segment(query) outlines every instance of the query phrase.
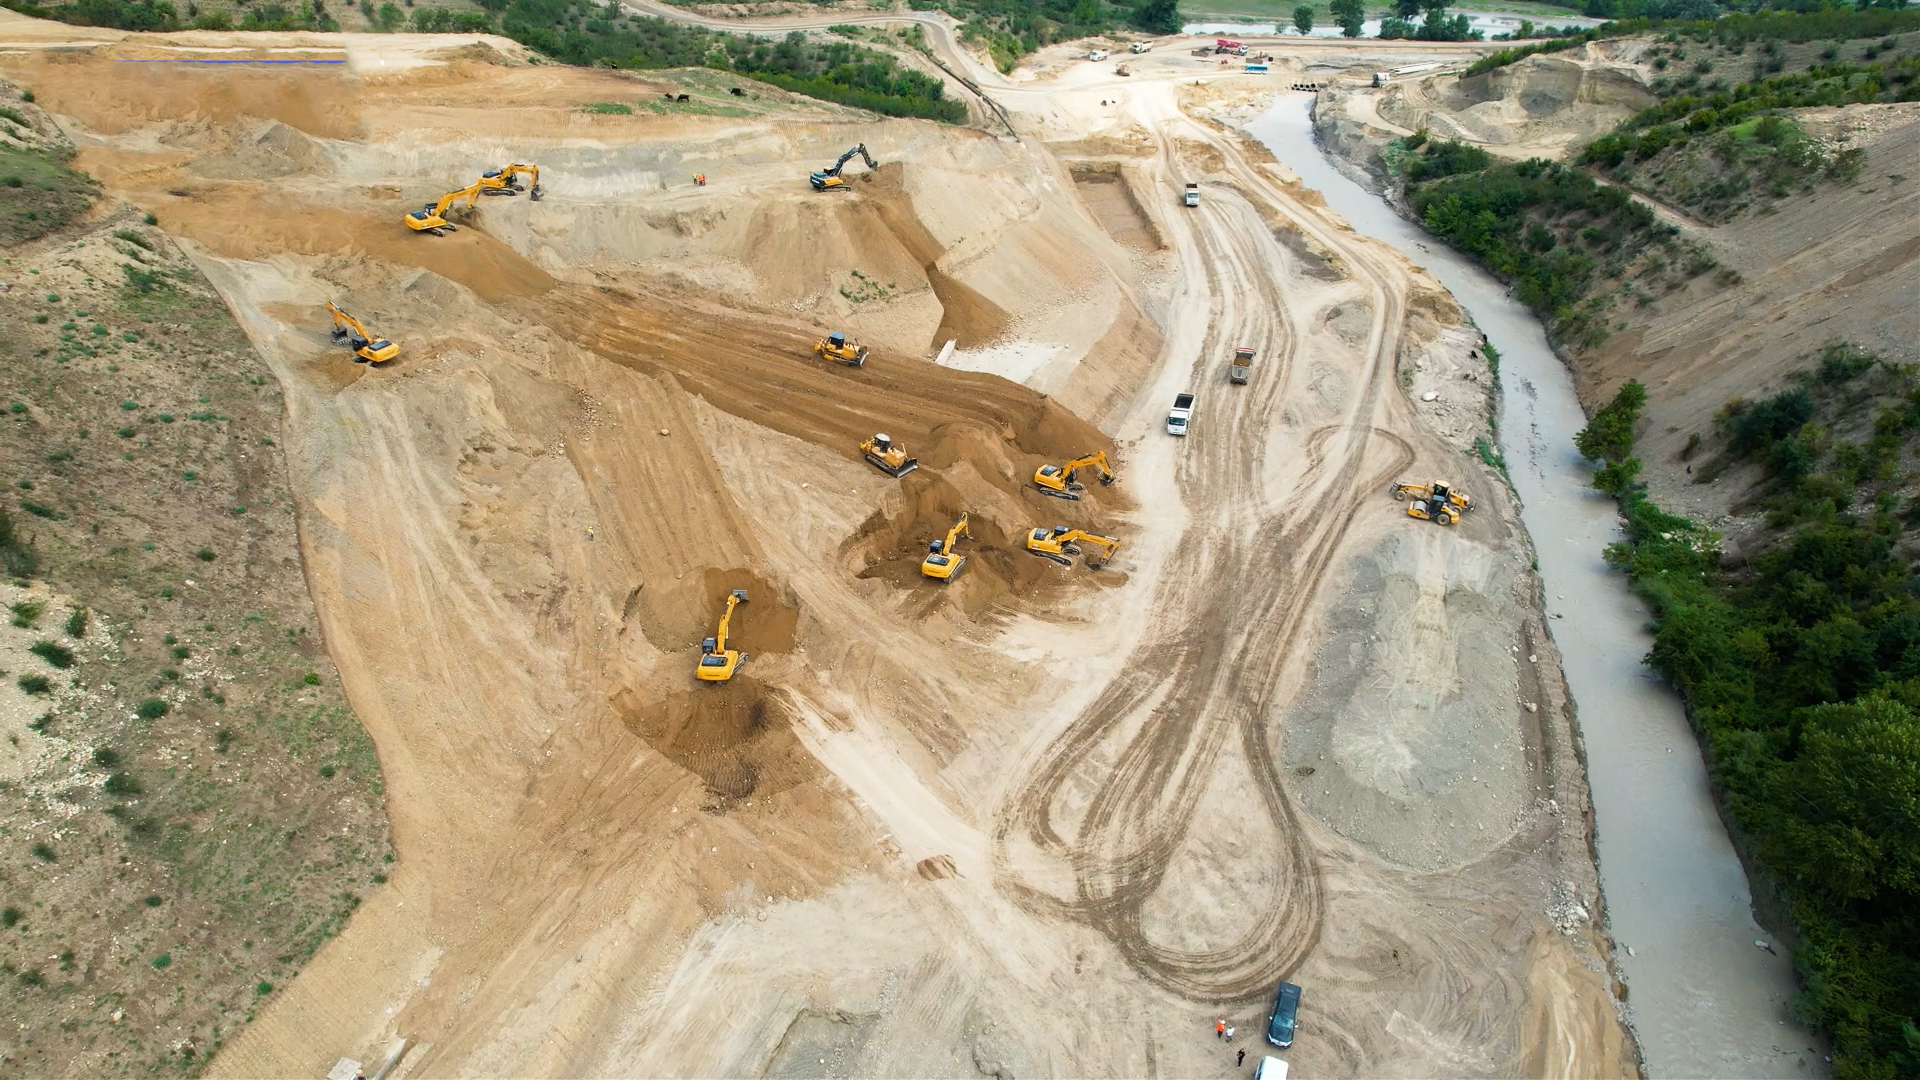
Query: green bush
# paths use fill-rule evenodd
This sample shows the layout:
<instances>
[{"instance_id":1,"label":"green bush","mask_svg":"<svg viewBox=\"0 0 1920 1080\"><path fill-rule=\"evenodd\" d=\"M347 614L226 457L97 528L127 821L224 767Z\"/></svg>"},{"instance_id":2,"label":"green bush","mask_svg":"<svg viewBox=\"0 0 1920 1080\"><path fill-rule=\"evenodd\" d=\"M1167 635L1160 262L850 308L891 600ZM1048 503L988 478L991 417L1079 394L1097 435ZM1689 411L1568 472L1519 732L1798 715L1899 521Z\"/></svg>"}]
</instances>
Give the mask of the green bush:
<instances>
[{"instance_id":1,"label":"green bush","mask_svg":"<svg viewBox=\"0 0 1920 1080\"><path fill-rule=\"evenodd\" d=\"M91 760L98 767L110 769L120 762L120 754L109 747L98 747L91 753Z\"/></svg>"},{"instance_id":2,"label":"green bush","mask_svg":"<svg viewBox=\"0 0 1920 1080\"><path fill-rule=\"evenodd\" d=\"M110 774L103 786L103 791L109 795L128 797L140 794L144 789L138 780L128 772L121 771Z\"/></svg>"},{"instance_id":3,"label":"green bush","mask_svg":"<svg viewBox=\"0 0 1920 1080\"><path fill-rule=\"evenodd\" d=\"M45 695L51 693L52 688L50 680L44 676L36 674L18 676L17 684L21 690L30 695Z\"/></svg>"},{"instance_id":4,"label":"green bush","mask_svg":"<svg viewBox=\"0 0 1920 1080\"><path fill-rule=\"evenodd\" d=\"M794 92L889 115L962 122L967 116L965 104L945 98L942 80L899 65L891 56L843 40L814 42L797 30L776 42L683 25L652 17L610 16L610 11L587 0L513 0L502 15L502 32L536 50L575 65L641 69L700 66L735 72Z\"/></svg>"},{"instance_id":5,"label":"green bush","mask_svg":"<svg viewBox=\"0 0 1920 1080\"><path fill-rule=\"evenodd\" d=\"M164 699L156 698L143 699L134 711L139 718L147 720L155 720L166 716L171 710L171 706Z\"/></svg>"},{"instance_id":6,"label":"green bush","mask_svg":"<svg viewBox=\"0 0 1920 1080\"><path fill-rule=\"evenodd\" d=\"M71 649L50 640L38 640L29 647L29 651L40 657L53 667L64 670L72 667L75 662L75 656Z\"/></svg>"}]
</instances>

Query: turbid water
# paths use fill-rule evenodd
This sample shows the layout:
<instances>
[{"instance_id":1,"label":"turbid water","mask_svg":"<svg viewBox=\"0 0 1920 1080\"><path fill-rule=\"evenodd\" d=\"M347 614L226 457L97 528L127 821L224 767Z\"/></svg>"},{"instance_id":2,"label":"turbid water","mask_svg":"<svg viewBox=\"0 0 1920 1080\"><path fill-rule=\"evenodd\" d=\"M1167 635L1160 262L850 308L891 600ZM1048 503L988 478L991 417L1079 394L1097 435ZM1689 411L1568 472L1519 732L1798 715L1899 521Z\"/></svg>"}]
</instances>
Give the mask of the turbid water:
<instances>
[{"instance_id":1,"label":"turbid water","mask_svg":"<svg viewBox=\"0 0 1920 1080\"><path fill-rule=\"evenodd\" d=\"M1716 811L1700 751L1677 694L1641 661L1650 644L1647 610L1602 558L1604 546L1621 537L1616 507L1590 486L1591 469L1574 450L1570 437L1586 423L1568 371L1549 345L1540 321L1498 281L1396 214L1383 200L1342 174L1325 158L1314 137L1308 96L1287 97L1247 129L1360 233L1391 245L1425 268L1450 290L1501 354L1500 444L1537 554L1551 630L1560 650L1585 746L1594 811L1600 874L1620 973L1629 988L1628 1012L1651 1077L1809 1077L1829 1073L1816 1037L1789 1017L1787 1004L1797 985L1785 949L1754 921L1748 880Z\"/></svg>"}]
</instances>

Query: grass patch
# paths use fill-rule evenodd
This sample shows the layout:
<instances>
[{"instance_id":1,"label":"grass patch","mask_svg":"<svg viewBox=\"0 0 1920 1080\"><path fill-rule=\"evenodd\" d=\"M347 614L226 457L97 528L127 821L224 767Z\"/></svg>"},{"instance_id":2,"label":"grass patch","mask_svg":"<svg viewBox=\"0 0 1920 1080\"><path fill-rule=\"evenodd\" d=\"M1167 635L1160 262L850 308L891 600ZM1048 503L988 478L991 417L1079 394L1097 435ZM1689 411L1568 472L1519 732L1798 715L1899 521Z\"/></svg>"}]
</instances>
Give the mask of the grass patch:
<instances>
[{"instance_id":1,"label":"grass patch","mask_svg":"<svg viewBox=\"0 0 1920 1080\"><path fill-rule=\"evenodd\" d=\"M170 704L162 698L149 698L140 702L135 709L135 715L144 720L157 720L167 715L171 710Z\"/></svg>"},{"instance_id":2,"label":"grass patch","mask_svg":"<svg viewBox=\"0 0 1920 1080\"><path fill-rule=\"evenodd\" d=\"M13 245L38 238L63 227L87 210L98 193L98 186L92 179L70 168L53 153L0 144L0 176L10 190L0 208L0 245Z\"/></svg>"},{"instance_id":3,"label":"grass patch","mask_svg":"<svg viewBox=\"0 0 1920 1080\"><path fill-rule=\"evenodd\" d=\"M600 115L633 115L634 111L633 107L627 104L618 102L595 102L582 107L580 111L586 113Z\"/></svg>"}]
</instances>

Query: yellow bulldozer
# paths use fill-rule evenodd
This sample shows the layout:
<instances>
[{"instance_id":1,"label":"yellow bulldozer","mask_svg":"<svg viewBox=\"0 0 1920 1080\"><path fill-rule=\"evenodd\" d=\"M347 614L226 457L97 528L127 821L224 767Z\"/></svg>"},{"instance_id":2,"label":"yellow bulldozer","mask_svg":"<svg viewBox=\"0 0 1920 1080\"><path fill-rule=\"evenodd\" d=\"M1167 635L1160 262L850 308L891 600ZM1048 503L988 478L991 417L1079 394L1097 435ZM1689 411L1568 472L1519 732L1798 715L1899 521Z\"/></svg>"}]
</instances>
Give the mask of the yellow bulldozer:
<instances>
[{"instance_id":1,"label":"yellow bulldozer","mask_svg":"<svg viewBox=\"0 0 1920 1080\"><path fill-rule=\"evenodd\" d=\"M1449 480L1435 480L1428 484L1397 482L1390 488L1390 494L1398 501L1408 501L1407 516L1423 520L1431 520L1445 527L1459 522L1463 515L1475 507L1471 496L1455 488Z\"/></svg>"},{"instance_id":2,"label":"yellow bulldozer","mask_svg":"<svg viewBox=\"0 0 1920 1080\"><path fill-rule=\"evenodd\" d=\"M967 562L967 556L955 554L955 546L959 538L973 539L968 529L969 514L963 512L943 540L930 541L929 552L921 566L922 575L944 581L957 577Z\"/></svg>"},{"instance_id":3,"label":"yellow bulldozer","mask_svg":"<svg viewBox=\"0 0 1920 1080\"><path fill-rule=\"evenodd\" d=\"M419 210L411 212L403 219L410 229L436 236L458 229L444 217L455 204L465 199L470 210L484 189L482 182L477 181L468 187L447 193L435 201L426 204Z\"/></svg>"},{"instance_id":4,"label":"yellow bulldozer","mask_svg":"<svg viewBox=\"0 0 1920 1080\"><path fill-rule=\"evenodd\" d=\"M736 607L747 600L747 592L743 589L735 589L729 594L724 612L719 620L716 635L702 640L702 653L696 669L697 680L707 682L724 682L730 680L748 658L747 654L726 647L730 622Z\"/></svg>"},{"instance_id":5,"label":"yellow bulldozer","mask_svg":"<svg viewBox=\"0 0 1920 1080\"><path fill-rule=\"evenodd\" d=\"M1026 547L1029 552L1063 565L1071 565L1072 561L1069 556L1083 553L1082 544L1100 548L1097 556L1086 558L1085 565L1090 569L1097 569L1109 563L1121 545L1121 541L1116 538L1101 536L1061 525L1049 528L1043 527L1032 530L1026 538Z\"/></svg>"},{"instance_id":6,"label":"yellow bulldozer","mask_svg":"<svg viewBox=\"0 0 1920 1080\"><path fill-rule=\"evenodd\" d=\"M483 196L515 196L529 190L531 201L538 201L544 197L544 189L541 185L539 167L535 164L511 163L506 167L483 174L478 182L481 186ZM519 179L524 174L529 180L529 187L520 186Z\"/></svg>"},{"instance_id":7,"label":"yellow bulldozer","mask_svg":"<svg viewBox=\"0 0 1920 1080\"><path fill-rule=\"evenodd\" d=\"M374 337L358 319L339 308L330 300L325 304L333 317L332 339L337 344L345 344L352 350L356 362L363 362L376 365L387 363L395 358L400 351L397 345L387 340Z\"/></svg>"},{"instance_id":8,"label":"yellow bulldozer","mask_svg":"<svg viewBox=\"0 0 1920 1080\"><path fill-rule=\"evenodd\" d=\"M1104 451L1097 451L1060 465L1044 464L1037 469L1033 479L1035 484L1043 494L1067 500L1077 500L1081 498L1079 492L1084 490L1084 486L1076 482L1075 475L1080 468L1091 466L1098 467L1102 485L1111 485L1116 478L1109 465Z\"/></svg>"},{"instance_id":9,"label":"yellow bulldozer","mask_svg":"<svg viewBox=\"0 0 1920 1080\"><path fill-rule=\"evenodd\" d=\"M835 360L857 368L863 366L868 355L868 347L849 341L845 333L836 331L821 339L817 340L814 349L817 356L824 360Z\"/></svg>"},{"instance_id":10,"label":"yellow bulldozer","mask_svg":"<svg viewBox=\"0 0 1920 1080\"><path fill-rule=\"evenodd\" d=\"M908 456L903 448L888 435L884 433L877 434L859 444L859 448L868 462L893 477L902 477L920 467L917 459Z\"/></svg>"}]
</instances>

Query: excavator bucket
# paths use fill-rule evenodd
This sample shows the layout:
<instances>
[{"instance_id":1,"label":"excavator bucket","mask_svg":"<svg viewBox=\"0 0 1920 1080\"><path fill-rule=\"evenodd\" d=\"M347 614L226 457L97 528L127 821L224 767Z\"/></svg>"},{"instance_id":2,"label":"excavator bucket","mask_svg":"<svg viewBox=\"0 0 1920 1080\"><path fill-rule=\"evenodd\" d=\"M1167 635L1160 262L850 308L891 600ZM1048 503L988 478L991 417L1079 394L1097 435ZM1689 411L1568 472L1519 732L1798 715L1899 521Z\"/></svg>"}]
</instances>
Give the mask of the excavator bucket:
<instances>
[{"instance_id":1,"label":"excavator bucket","mask_svg":"<svg viewBox=\"0 0 1920 1080\"><path fill-rule=\"evenodd\" d=\"M748 598L747 590L743 589L735 589L731 591L731 596L736 600L740 602L746 602Z\"/></svg>"}]
</instances>

